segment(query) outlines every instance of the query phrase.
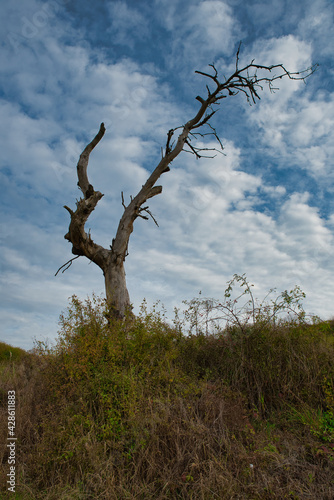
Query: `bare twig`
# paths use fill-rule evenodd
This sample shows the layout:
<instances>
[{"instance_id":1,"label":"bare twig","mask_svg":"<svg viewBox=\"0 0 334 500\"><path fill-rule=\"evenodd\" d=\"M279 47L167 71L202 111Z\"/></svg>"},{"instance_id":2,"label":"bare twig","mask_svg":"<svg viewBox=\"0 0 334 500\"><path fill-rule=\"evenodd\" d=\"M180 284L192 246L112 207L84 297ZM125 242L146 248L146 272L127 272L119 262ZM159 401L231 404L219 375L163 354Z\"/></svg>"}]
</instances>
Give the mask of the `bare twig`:
<instances>
[{"instance_id":1,"label":"bare twig","mask_svg":"<svg viewBox=\"0 0 334 500\"><path fill-rule=\"evenodd\" d=\"M127 208L124 201L124 195L122 190L121 195L122 205L124 208L125 210Z\"/></svg>"},{"instance_id":2,"label":"bare twig","mask_svg":"<svg viewBox=\"0 0 334 500\"><path fill-rule=\"evenodd\" d=\"M64 273L72 264L72 262L80 257L80 255L77 255L77 256L73 258L68 261L63 265L59 268L55 274L56 277L57 275L62 268L66 266L68 266L64 269L63 269L62 273Z\"/></svg>"},{"instance_id":3,"label":"bare twig","mask_svg":"<svg viewBox=\"0 0 334 500\"><path fill-rule=\"evenodd\" d=\"M157 221L149 209L149 207L147 206L139 209L138 216L146 220L150 219L147 216L141 215L141 212L145 212L149 214L149 215L157 226L158 228L159 226L159 225Z\"/></svg>"}]
</instances>

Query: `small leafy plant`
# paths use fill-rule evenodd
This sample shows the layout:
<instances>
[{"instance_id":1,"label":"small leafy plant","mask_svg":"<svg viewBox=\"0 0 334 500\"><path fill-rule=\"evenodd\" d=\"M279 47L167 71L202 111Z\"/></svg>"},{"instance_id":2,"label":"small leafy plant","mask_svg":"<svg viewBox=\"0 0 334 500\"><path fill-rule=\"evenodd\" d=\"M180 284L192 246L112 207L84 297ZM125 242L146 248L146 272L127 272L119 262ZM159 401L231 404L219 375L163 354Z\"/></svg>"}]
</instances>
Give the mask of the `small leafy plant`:
<instances>
[{"instance_id":1,"label":"small leafy plant","mask_svg":"<svg viewBox=\"0 0 334 500\"><path fill-rule=\"evenodd\" d=\"M260 329L270 325L274 326L287 320L291 323L292 319L300 323L305 322L306 315L302 304L305 294L298 286L291 290L277 294L275 289L271 289L261 302L254 297L252 290L253 285L248 282L245 274L241 275L234 274L233 278L228 282L222 301L209 298L198 298L183 302L188 306L184 313L191 332L208 334L237 327L243 334L249 331L249 326L255 326ZM275 292L276 296L272 298Z\"/></svg>"}]
</instances>

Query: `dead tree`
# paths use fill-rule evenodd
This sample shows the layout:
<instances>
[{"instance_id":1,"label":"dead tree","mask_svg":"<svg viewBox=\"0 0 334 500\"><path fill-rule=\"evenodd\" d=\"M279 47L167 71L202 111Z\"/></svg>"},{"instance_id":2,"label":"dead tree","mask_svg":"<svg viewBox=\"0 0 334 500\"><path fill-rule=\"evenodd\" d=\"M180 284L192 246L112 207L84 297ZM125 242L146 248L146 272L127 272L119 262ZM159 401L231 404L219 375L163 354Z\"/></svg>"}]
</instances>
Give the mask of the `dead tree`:
<instances>
[{"instance_id":1,"label":"dead tree","mask_svg":"<svg viewBox=\"0 0 334 500\"><path fill-rule=\"evenodd\" d=\"M124 262L128 252L128 244L135 220L139 217L146 219L150 217L156 222L149 209L146 201L162 192L162 185L156 185L159 178L165 173L169 171L171 162L184 150L194 154L197 158L211 156L211 148L196 147L196 138L212 135L217 139L219 148L223 147L215 129L211 124L211 120L217 109L217 105L224 99L242 93L251 104L260 99L259 93L266 85L272 92L277 89L274 86L277 81L285 77L294 80L304 80L314 72L317 67L313 66L299 72L290 72L281 64L269 66L256 64L254 59L247 66L240 67L239 55L240 45L236 55L235 69L230 77L220 79L214 63L210 65L210 72L195 71L207 80L205 97L197 96L200 105L195 115L183 125L169 130L165 147L162 151L162 157L158 164L136 196L132 197L130 203L126 205L122 194L122 203L124 211L119 223L116 235L109 249L103 247L95 243L89 234L85 233L85 223L103 195L100 191L96 191L88 180L87 169L90 154L105 134L105 128L103 123L94 139L84 148L77 165L78 185L84 196L78 201L75 211L65 206L71 217L68 233L64 236L72 245L72 253L76 256L61 267L56 274L63 268L67 269L75 258L83 255L96 264L102 269L105 279L106 299L112 314L119 317L123 317L127 310L131 309L130 300L125 278ZM178 131L177 139L173 142L174 134Z\"/></svg>"}]
</instances>

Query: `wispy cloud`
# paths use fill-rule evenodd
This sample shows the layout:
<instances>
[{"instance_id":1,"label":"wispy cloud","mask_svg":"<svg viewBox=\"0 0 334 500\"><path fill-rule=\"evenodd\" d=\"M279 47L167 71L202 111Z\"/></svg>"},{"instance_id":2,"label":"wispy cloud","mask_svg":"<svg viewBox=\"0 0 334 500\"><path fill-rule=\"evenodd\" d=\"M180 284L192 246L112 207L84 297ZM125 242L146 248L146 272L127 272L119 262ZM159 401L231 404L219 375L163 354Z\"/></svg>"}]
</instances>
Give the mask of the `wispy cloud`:
<instances>
[{"instance_id":1,"label":"wispy cloud","mask_svg":"<svg viewBox=\"0 0 334 500\"><path fill-rule=\"evenodd\" d=\"M113 43L129 46L133 48L137 39L149 38L149 33L148 22L144 15L140 11L140 10L132 6L130 7L126 2L120 1L114 1L112 2L108 2L108 8L110 15L111 25L107 32L113 39Z\"/></svg>"},{"instance_id":2,"label":"wispy cloud","mask_svg":"<svg viewBox=\"0 0 334 500\"><path fill-rule=\"evenodd\" d=\"M206 0L204 1L197 1L190 4L172 3L171 9L171 13L161 17L161 21L171 34L171 44L170 42L171 53L167 52L164 56L168 62L168 66L172 69L179 68L179 70L185 71L213 62L213 60L224 54L230 56L234 49L235 44L240 38L241 33L238 21L234 16L232 8L225 2L220 0ZM164 5L164 9L169 10L167 6ZM159 2L160 6L164 2Z\"/></svg>"}]
</instances>

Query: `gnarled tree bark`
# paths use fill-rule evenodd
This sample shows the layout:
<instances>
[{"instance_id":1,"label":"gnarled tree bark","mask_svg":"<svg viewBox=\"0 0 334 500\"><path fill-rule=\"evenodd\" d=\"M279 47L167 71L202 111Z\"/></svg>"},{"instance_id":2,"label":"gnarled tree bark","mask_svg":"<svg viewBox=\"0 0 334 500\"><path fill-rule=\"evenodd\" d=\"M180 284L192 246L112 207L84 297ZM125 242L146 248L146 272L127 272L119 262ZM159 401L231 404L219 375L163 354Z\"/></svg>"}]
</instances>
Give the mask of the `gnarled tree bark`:
<instances>
[{"instance_id":1,"label":"gnarled tree bark","mask_svg":"<svg viewBox=\"0 0 334 500\"><path fill-rule=\"evenodd\" d=\"M214 65L210 65L213 73L196 72L209 80L215 86L212 91L207 84L207 97L196 96L201 105L196 114L185 125L169 130L166 145L160 161L138 193L126 207L122 193L122 202L124 211L110 249L106 249L94 242L89 234L85 233L85 223L99 201L104 195L100 192L94 190L93 186L89 183L87 171L90 153L104 136L105 128L103 123L94 139L87 145L80 156L77 167L78 185L83 194L83 198L79 200L75 211L65 206L70 215L71 219L68 232L64 237L72 243L72 253L77 256L84 256L99 266L102 270L105 278L106 298L111 311L116 316L123 317L127 310L131 309L129 294L127 289L124 264L127 254L129 239L133 229L134 222L139 216L147 220L149 215L155 220L146 205L147 200L161 193L163 187L155 185L162 174L169 171L171 162L187 147L188 151L200 158L208 148L199 148L192 144L191 140L204 135L196 130L208 126L212 135L216 138L222 149L222 145L215 129L211 126L210 121L216 110L212 107L223 99L243 92L250 104L260 98L258 92L263 89L263 85L267 84L270 90L274 90L273 82L286 76L291 79L304 80L314 72L315 66L309 68L301 72L293 73L288 72L282 64L270 66L257 65L253 62L239 69L239 47L236 57L236 64L234 73L222 82L218 79L218 72ZM175 131L181 129L176 141L176 143L171 142ZM269 76L258 77L258 72Z\"/></svg>"}]
</instances>

